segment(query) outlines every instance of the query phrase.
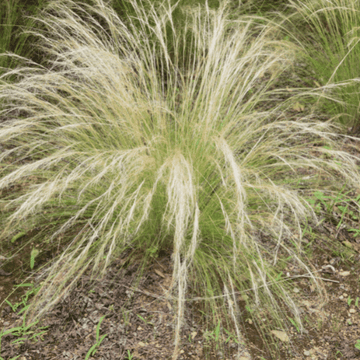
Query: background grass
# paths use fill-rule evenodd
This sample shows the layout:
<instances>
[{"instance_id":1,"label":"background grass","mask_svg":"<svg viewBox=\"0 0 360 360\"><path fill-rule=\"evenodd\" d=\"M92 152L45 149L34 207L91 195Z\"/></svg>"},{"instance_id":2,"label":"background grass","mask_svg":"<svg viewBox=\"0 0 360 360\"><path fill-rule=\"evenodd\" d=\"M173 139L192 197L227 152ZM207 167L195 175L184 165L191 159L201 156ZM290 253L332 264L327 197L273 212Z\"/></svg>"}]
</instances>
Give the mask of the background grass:
<instances>
[{"instance_id":1,"label":"background grass","mask_svg":"<svg viewBox=\"0 0 360 360\"><path fill-rule=\"evenodd\" d=\"M316 103L316 108L322 112L334 117L346 127L351 128L353 135L360 130L359 115L359 72L358 61L360 53L359 35L360 23L359 1L355 0L327 1L328 0L311 1L305 0L301 1L292 0L289 5L294 13L287 19L290 23L291 34L298 39L299 43L303 50L303 59L306 63L309 74L313 80L313 86L321 88L322 94L321 100Z\"/></svg>"}]
</instances>

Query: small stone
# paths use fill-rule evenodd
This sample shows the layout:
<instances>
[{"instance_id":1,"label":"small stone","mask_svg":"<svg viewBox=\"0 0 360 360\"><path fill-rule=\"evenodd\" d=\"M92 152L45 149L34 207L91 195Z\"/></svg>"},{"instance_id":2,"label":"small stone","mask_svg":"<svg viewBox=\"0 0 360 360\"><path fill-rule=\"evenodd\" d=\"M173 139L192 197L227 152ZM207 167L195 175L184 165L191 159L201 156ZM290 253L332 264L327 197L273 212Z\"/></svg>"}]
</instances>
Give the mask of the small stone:
<instances>
[{"instance_id":1,"label":"small stone","mask_svg":"<svg viewBox=\"0 0 360 360\"><path fill-rule=\"evenodd\" d=\"M356 313L356 310L354 309L350 309L349 311L351 314Z\"/></svg>"},{"instance_id":2,"label":"small stone","mask_svg":"<svg viewBox=\"0 0 360 360\"><path fill-rule=\"evenodd\" d=\"M343 294L344 298L345 298L349 295L346 293Z\"/></svg>"},{"instance_id":3,"label":"small stone","mask_svg":"<svg viewBox=\"0 0 360 360\"><path fill-rule=\"evenodd\" d=\"M311 356L311 355L310 351L305 350L304 353L305 356Z\"/></svg>"},{"instance_id":4,"label":"small stone","mask_svg":"<svg viewBox=\"0 0 360 360\"><path fill-rule=\"evenodd\" d=\"M341 300L345 299L344 298L342 294L339 298Z\"/></svg>"},{"instance_id":5,"label":"small stone","mask_svg":"<svg viewBox=\"0 0 360 360\"><path fill-rule=\"evenodd\" d=\"M218 350L217 355L218 359L223 359L224 357L224 356L223 352L219 351Z\"/></svg>"}]
</instances>

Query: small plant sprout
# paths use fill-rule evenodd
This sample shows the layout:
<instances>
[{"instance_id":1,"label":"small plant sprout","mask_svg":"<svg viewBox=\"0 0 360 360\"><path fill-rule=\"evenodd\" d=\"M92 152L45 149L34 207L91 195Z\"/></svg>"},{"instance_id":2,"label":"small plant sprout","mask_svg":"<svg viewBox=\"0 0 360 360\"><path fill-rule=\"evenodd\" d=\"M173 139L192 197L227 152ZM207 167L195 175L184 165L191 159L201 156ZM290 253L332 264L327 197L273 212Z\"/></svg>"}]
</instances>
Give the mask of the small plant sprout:
<instances>
[{"instance_id":1,"label":"small plant sprout","mask_svg":"<svg viewBox=\"0 0 360 360\"><path fill-rule=\"evenodd\" d=\"M298 325L293 319L289 317L290 318L288 318L291 323L296 329L299 334L301 332L300 329Z\"/></svg>"},{"instance_id":2,"label":"small plant sprout","mask_svg":"<svg viewBox=\"0 0 360 360\"><path fill-rule=\"evenodd\" d=\"M96 343L90 348L85 357L85 360L88 360L90 356L94 355L96 352L101 343L107 335L108 334L105 334L100 337L100 327L102 322L106 315L105 315L100 318L96 328Z\"/></svg>"},{"instance_id":3,"label":"small plant sprout","mask_svg":"<svg viewBox=\"0 0 360 360\"><path fill-rule=\"evenodd\" d=\"M127 360L132 360L133 359L133 355L131 354L130 350L127 350Z\"/></svg>"},{"instance_id":4,"label":"small plant sprout","mask_svg":"<svg viewBox=\"0 0 360 360\"><path fill-rule=\"evenodd\" d=\"M150 322L143 318L141 315L137 314L136 315L146 324L154 325L151 323L153 322Z\"/></svg>"}]
</instances>

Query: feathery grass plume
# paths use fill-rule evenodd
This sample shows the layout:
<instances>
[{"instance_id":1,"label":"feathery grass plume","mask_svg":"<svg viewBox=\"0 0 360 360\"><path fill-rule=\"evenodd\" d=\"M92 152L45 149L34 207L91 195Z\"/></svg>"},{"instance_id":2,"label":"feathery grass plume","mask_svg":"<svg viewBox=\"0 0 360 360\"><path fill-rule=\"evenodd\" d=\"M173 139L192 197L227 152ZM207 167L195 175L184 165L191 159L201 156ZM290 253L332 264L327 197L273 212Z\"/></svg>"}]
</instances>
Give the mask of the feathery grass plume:
<instances>
[{"instance_id":1,"label":"feathery grass plume","mask_svg":"<svg viewBox=\"0 0 360 360\"><path fill-rule=\"evenodd\" d=\"M0 190L4 192L1 218L2 242L21 229L28 232L36 229L37 242L60 241L64 251L49 267L41 287L27 312L27 322L42 317L64 296L68 294L86 269L91 269L93 277L103 276L112 260L127 249L144 254L143 265L150 260L150 255L166 249L172 251L173 269L172 283L168 295L176 305L174 359L180 346L180 334L190 281L192 290L214 315L210 320L216 324L220 318L235 330L241 342L242 336L237 305L226 311L226 299L237 299L236 292L245 292L246 309L255 317L272 319L271 326L283 324L283 310L302 326L298 307L289 294L289 284L278 277L284 255L291 258L316 285L320 295L325 295L321 284L301 255L302 223L317 217L305 200L308 193L328 182L335 187L346 180L351 186L358 186L360 177L353 156L338 150L332 125L307 118L288 120L277 104L265 111L263 104L272 105L269 88L280 73L293 61L292 50L287 43L272 40L272 26L252 24L251 17L229 21L225 1L217 12L208 7L187 9L185 27L180 31L172 28L174 57L169 55L165 28L173 24L172 13L175 8L165 1L160 8L145 12L139 1L131 0L142 27L126 26L102 0L95 0L92 6L64 0L50 2L38 20L48 31L39 33L41 47L49 56L49 68L42 66L21 67L11 71L19 77L17 83L6 83L7 74L1 75L0 96L6 105L0 113L8 118L0 127L0 141L5 148L0 157L1 167ZM145 34L150 31L155 35L150 40Z\"/></svg>"},{"instance_id":2,"label":"feathery grass plume","mask_svg":"<svg viewBox=\"0 0 360 360\"><path fill-rule=\"evenodd\" d=\"M322 95L317 102L322 111L338 118L340 123L348 127L360 130L360 116L359 109L360 93L359 89L360 73L358 62L360 54L360 0L291 0L289 6L295 11L288 19L293 26L293 36L298 39L303 49L304 58L310 69L312 78L316 79L312 85L321 88Z\"/></svg>"}]
</instances>

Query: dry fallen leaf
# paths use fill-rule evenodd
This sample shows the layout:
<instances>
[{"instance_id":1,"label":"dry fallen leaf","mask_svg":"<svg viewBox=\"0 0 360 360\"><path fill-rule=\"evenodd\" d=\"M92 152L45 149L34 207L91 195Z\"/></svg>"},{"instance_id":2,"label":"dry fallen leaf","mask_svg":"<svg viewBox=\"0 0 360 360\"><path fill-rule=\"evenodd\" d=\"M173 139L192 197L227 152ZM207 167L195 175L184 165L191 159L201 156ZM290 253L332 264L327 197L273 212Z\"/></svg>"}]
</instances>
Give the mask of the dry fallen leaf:
<instances>
[{"instance_id":1,"label":"dry fallen leaf","mask_svg":"<svg viewBox=\"0 0 360 360\"><path fill-rule=\"evenodd\" d=\"M341 243L347 247L352 248L353 248L352 242L351 244L350 242L346 240Z\"/></svg>"},{"instance_id":2,"label":"dry fallen leaf","mask_svg":"<svg viewBox=\"0 0 360 360\"><path fill-rule=\"evenodd\" d=\"M156 269L153 271L158 275L163 278L165 278L165 276L160 270Z\"/></svg>"},{"instance_id":3,"label":"dry fallen leaf","mask_svg":"<svg viewBox=\"0 0 360 360\"><path fill-rule=\"evenodd\" d=\"M343 272L339 272L340 277L341 276L345 276L343 277L348 276L350 275L350 271L341 271Z\"/></svg>"},{"instance_id":4,"label":"dry fallen leaf","mask_svg":"<svg viewBox=\"0 0 360 360\"><path fill-rule=\"evenodd\" d=\"M273 330L270 332L282 341L285 342L289 342L290 340L288 336L285 332L281 331Z\"/></svg>"},{"instance_id":5,"label":"dry fallen leaf","mask_svg":"<svg viewBox=\"0 0 360 360\"><path fill-rule=\"evenodd\" d=\"M342 242L343 245L354 250L358 252L360 252L360 244L354 243L349 242L349 241L346 240Z\"/></svg>"},{"instance_id":6,"label":"dry fallen leaf","mask_svg":"<svg viewBox=\"0 0 360 360\"><path fill-rule=\"evenodd\" d=\"M294 110L298 112L300 112L304 110L305 108L306 107L298 102L297 102L292 106L293 110Z\"/></svg>"}]
</instances>

